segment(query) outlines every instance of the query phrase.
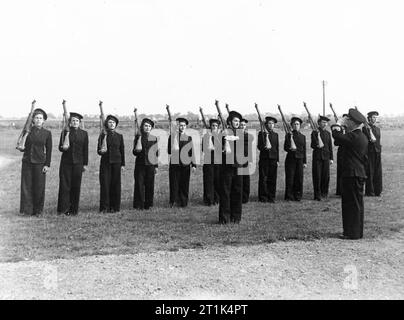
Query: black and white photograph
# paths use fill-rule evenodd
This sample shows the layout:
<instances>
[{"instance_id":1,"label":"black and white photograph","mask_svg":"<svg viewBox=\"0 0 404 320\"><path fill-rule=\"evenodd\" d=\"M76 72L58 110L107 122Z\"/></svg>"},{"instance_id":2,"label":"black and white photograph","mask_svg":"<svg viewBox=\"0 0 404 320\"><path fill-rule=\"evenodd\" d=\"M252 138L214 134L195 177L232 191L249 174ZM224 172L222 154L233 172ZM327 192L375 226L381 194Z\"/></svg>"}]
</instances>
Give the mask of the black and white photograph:
<instances>
[{"instance_id":1,"label":"black and white photograph","mask_svg":"<svg viewBox=\"0 0 404 320\"><path fill-rule=\"evenodd\" d=\"M403 300L404 294L404 97L402 93L404 66L402 2L394 0L322 0L170 0L36 0L1 1L0 7L0 300L128 300L149 302L150 319L202 318L210 316L243 319L252 318L254 302L288 300Z\"/></svg>"}]
</instances>

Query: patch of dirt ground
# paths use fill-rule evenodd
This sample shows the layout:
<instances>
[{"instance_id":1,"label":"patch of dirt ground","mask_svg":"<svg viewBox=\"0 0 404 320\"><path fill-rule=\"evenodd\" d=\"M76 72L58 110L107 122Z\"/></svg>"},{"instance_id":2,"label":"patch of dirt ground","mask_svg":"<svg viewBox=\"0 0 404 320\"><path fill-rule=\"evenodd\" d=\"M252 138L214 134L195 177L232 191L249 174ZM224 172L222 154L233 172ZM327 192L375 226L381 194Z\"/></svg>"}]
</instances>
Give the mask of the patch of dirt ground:
<instances>
[{"instance_id":1,"label":"patch of dirt ground","mask_svg":"<svg viewBox=\"0 0 404 320\"><path fill-rule=\"evenodd\" d=\"M28 261L0 264L0 299L7 299L404 299L404 263L403 259L404 233L400 232L388 239L365 239L354 241L335 239L325 239L307 242L299 241L279 242L265 245L212 247L197 249L188 249L171 252L164 251L129 255L91 256L74 259L64 259L48 261Z\"/></svg>"}]
</instances>

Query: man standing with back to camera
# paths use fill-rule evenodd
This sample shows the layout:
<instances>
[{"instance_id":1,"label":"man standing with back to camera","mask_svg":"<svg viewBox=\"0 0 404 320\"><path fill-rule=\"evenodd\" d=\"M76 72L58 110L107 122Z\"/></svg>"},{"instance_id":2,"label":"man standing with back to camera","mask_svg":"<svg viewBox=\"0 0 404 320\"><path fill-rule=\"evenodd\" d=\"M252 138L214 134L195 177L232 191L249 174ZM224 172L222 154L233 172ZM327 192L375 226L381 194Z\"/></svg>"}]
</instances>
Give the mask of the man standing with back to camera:
<instances>
[{"instance_id":1,"label":"man standing with back to camera","mask_svg":"<svg viewBox=\"0 0 404 320\"><path fill-rule=\"evenodd\" d=\"M364 206L363 201L363 193L366 177L365 164L367 160L367 155L368 139L362 131L363 124L367 120L358 110L351 108L346 117L343 118L343 123L346 127L346 133L344 134L340 124L332 125L332 135L337 144L344 147L341 182L342 196L341 194L342 206L343 232L342 239L359 239L363 237Z\"/></svg>"}]
</instances>

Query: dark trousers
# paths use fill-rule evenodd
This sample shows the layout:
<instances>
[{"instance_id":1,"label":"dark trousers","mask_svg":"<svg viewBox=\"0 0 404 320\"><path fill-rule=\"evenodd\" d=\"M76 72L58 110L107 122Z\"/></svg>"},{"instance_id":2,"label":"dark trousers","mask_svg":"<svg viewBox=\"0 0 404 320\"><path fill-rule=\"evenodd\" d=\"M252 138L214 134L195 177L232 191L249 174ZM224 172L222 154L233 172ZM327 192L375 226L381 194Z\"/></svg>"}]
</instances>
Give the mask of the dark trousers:
<instances>
[{"instance_id":1,"label":"dark trousers","mask_svg":"<svg viewBox=\"0 0 404 320\"><path fill-rule=\"evenodd\" d=\"M38 215L42 213L44 205L45 195L45 189L46 175L42 171L45 164L33 164L25 162L22 162L21 176L20 213L31 215Z\"/></svg>"},{"instance_id":2,"label":"dark trousers","mask_svg":"<svg viewBox=\"0 0 404 320\"><path fill-rule=\"evenodd\" d=\"M259 201L264 202L270 201L274 201L276 196L277 172L277 168L278 168L276 159L267 159L259 162L259 178L258 191Z\"/></svg>"},{"instance_id":3,"label":"dark trousers","mask_svg":"<svg viewBox=\"0 0 404 320\"><path fill-rule=\"evenodd\" d=\"M286 159L285 162L285 200L293 200L300 201L302 197L303 191L303 159Z\"/></svg>"},{"instance_id":4,"label":"dark trousers","mask_svg":"<svg viewBox=\"0 0 404 320\"><path fill-rule=\"evenodd\" d=\"M213 205L218 203L220 196L219 197L220 189L220 173L221 165L215 164L204 164L203 167L203 200L205 205Z\"/></svg>"},{"instance_id":5,"label":"dark trousers","mask_svg":"<svg viewBox=\"0 0 404 320\"><path fill-rule=\"evenodd\" d=\"M189 188L190 176L190 165L184 166L178 165L174 165L170 164L169 169L169 175L170 197L169 201L171 206L175 204L181 207L186 207L188 203Z\"/></svg>"},{"instance_id":6,"label":"dark trousers","mask_svg":"<svg viewBox=\"0 0 404 320\"><path fill-rule=\"evenodd\" d=\"M363 199L363 193L365 178L355 177L342 177L342 209L343 231L344 236L346 236L352 239L358 239L363 237L364 206Z\"/></svg>"},{"instance_id":7,"label":"dark trousers","mask_svg":"<svg viewBox=\"0 0 404 320\"><path fill-rule=\"evenodd\" d=\"M149 165L135 165L134 176L135 185L134 188L134 194L133 207L136 209L148 209L153 206L154 190L155 170L155 166Z\"/></svg>"},{"instance_id":8,"label":"dark trousers","mask_svg":"<svg viewBox=\"0 0 404 320\"><path fill-rule=\"evenodd\" d=\"M368 154L367 173L367 177L365 191L365 195L370 196L379 196L382 191L382 172L381 157L381 153L369 152Z\"/></svg>"},{"instance_id":9,"label":"dark trousers","mask_svg":"<svg viewBox=\"0 0 404 320\"><path fill-rule=\"evenodd\" d=\"M219 223L224 224L230 222L239 223L241 219L242 209L243 178L243 176L238 174L238 168L227 165L222 165L221 180L221 187L219 207Z\"/></svg>"},{"instance_id":10,"label":"dark trousers","mask_svg":"<svg viewBox=\"0 0 404 320\"><path fill-rule=\"evenodd\" d=\"M341 176L342 172L342 163L343 159L342 150L341 152L339 147L337 153L337 165L336 184L336 195L341 195L342 191L341 192L342 186L342 180Z\"/></svg>"},{"instance_id":11,"label":"dark trousers","mask_svg":"<svg viewBox=\"0 0 404 320\"><path fill-rule=\"evenodd\" d=\"M104 211L111 212L120 212L121 196L121 163L114 163L112 164L101 164L99 177L100 183L100 212Z\"/></svg>"},{"instance_id":12,"label":"dark trousers","mask_svg":"<svg viewBox=\"0 0 404 320\"><path fill-rule=\"evenodd\" d=\"M244 175L242 176L243 180L243 188L242 199L242 203L248 203L249 199L250 191L250 175Z\"/></svg>"},{"instance_id":13,"label":"dark trousers","mask_svg":"<svg viewBox=\"0 0 404 320\"><path fill-rule=\"evenodd\" d=\"M78 213L80 194L83 169L83 164L61 164L59 168L59 189L58 196L57 213L69 213L74 215Z\"/></svg>"},{"instance_id":14,"label":"dark trousers","mask_svg":"<svg viewBox=\"0 0 404 320\"><path fill-rule=\"evenodd\" d=\"M314 199L319 199L328 197L329 184L330 176L330 165L329 160L313 160L312 165L312 175L313 183Z\"/></svg>"}]
</instances>

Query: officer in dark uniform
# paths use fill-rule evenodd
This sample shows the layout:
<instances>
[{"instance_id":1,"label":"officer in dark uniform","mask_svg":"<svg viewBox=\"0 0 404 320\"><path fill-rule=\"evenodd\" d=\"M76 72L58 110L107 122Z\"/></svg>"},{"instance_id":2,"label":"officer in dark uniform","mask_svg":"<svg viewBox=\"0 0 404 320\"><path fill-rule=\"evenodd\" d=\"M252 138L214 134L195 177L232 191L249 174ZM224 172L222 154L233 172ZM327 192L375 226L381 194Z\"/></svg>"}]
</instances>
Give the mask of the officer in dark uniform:
<instances>
[{"instance_id":1,"label":"officer in dark uniform","mask_svg":"<svg viewBox=\"0 0 404 320\"><path fill-rule=\"evenodd\" d=\"M344 150L342 168L342 198L343 239L359 239L363 237L364 206L363 201L363 191L366 178L366 174L365 165L367 156L368 140L362 130L363 123L367 120L358 110L351 108L348 113L348 117L344 117L344 123L347 129L347 134L342 132L341 126L337 125L332 125L332 136L338 144L344 146Z\"/></svg>"},{"instance_id":2,"label":"officer in dark uniform","mask_svg":"<svg viewBox=\"0 0 404 320\"><path fill-rule=\"evenodd\" d=\"M258 136L258 145L257 147L260 152L259 159L259 178L258 193L260 202L269 202L274 203L276 196L277 170L279 163L279 141L278 134L274 131L275 123L277 123L277 119L273 117L266 117L265 120L266 132L259 131ZM267 137L269 142L267 144Z\"/></svg>"},{"instance_id":3,"label":"officer in dark uniform","mask_svg":"<svg viewBox=\"0 0 404 320\"><path fill-rule=\"evenodd\" d=\"M371 140L370 130L364 127L363 130L369 139L368 148L368 160L366 170L367 174L367 178L365 186L365 196L380 196L382 192L382 174L381 151L381 132L380 128L376 126L377 117L380 114L376 111L372 111L367 114L370 129L372 132L375 140Z\"/></svg>"},{"instance_id":4,"label":"officer in dark uniform","mask_svg":"<svg viewBox=\"0 0 404 320\"><path fill-rule=\"evenodd\" d=\"M114 115L108 115L105 121L104 125L107 131L107 150L105 153L102 149L102 142L104 138L104 133L101 133L98 140L98 144L97 153L101 156L99 177L100 181L100 205L99 212L120 212L121 196L121 172L125 165L125 161L124 140L122 135L115 131L116 127L120 121Z\"/></svg>"},{"instance_id":5,"label":"officer in dark uniform","mask_svg":"<svg viewBox=\"0 0 404 320\"><path fill-rule=\"evenodd\" d=\"M176 137L169 136L168 141L168 154L170 155L169 174L170 196L170 206L174 206L174 204L180 207L186 207L188 204L189 187L191 166L194 172L196 168L195 154L194 154L192 138L184 133L188 123L187 119L181 117L176 119L178 126L178 132L175 132Z\"/></svg>"},{"instance_id":6,"label":"officer in dark uniform","mask_svg":"<svg viewBox=\"0 0 404 320\"><path fill-rule=\"evenodd\" d=\"M44 122L47 120L47 115L45 111L39 108L36 108L33 113L33 125L31 131L26 138L25 149L20 151L24 152L22 160L21 179L20 213L37 216L41 214L43 210L45 197L45 190L46 174L48 171L50 166L52 149L52 139L51 132L43 127Z\"/></svg>"},{"instance_id":7,"label":"officer in dark uniform","mask_svg":"<svg viewBox=\"0 0 404 320\"><path fill-rule=\"evenodd\" d=\"M136 209L149 209L153 206L155 174L157 173L158 165L158 138L150 133L154 126L154 122L150 119L144 118L141 123L140 128L141 134L135 137L134 142L133 154L136 158L134 173L135 186L134 187L134 196L133 207ZM141 149L137 149L138 141L141 138Z\"/></svg>"},{"instance_id":8,"label":"officer in dark uniform","mask_svg":"<svg viewBox=\"0 0 404 320\"><path fill-rule=\"evenodd\" d=\"M237 154L238 150L244 149L241 144L244 144L244 135L243 131L239 129L240 121L242 118L241 114L235 111L230 111L227 122L229 129L225 130L226 132L222 140L223 149L223 153L221 173L221 188L219 208L219 223L224 224L231 222L234 223L239 223L241 219L242 211L243 178L239 171L242 167L243 163L239 163L243 155Z\"/></svg>"},{"instance_id":9,"label":"officer in dark uniform","mask_svg":"<svg viewBox=\"0 0 404 320\"><path fill-rule=\"evenodd\" d=\"M217 119L210 119L209 121L210 131L205 134L202 139L202 150L204 154L203 175L203 198L204 204L209 206L219 203L220 195L220 173L222 158L221 136L219 134L220 121Z\"/></svg>"},{"instance_id":10,"label":"officer in dark uniform","mask_svg":"<svg viewBox=\"0 0 404 320\"><path fill-rule=\"evenodd\" d=\"M333 162L333 149L331 135L326 129L327 124L330 119L324 116L320 116L317 121L319 130L313 130L311 134L311 148L313 149L312 162L312 173L314 197L314 200L321 201L323 199L328 197L329 184L330 178L330 166ZM322 141L322 144L319 142Z\"/></svg>"},{"instance_id":11,"label":"officer in dark uniform","mask_svg":"<svg viewBox=\"0 0 404 320\"><path fill-rule=\"evenodd\" d=\"M303 193L303 186L304 168L307 166L306 161L306 138L300 131L302 120L297 117L292 117L291 122L292 130L292 134L289 133L285 135L284 149L287 153L285 161L285 200L289 200L300 201ZM293 146L291 138L293 138L296 149L292 148Z\"/></svg>"},{"instance_id":12,"label":"officer in dark uniform","mask_svg":"<svg viewBox=\"0 0 404 320\"><path fill-rule=\"evenodd\" d=\"M343 154L344 146L338 144L338 142L334 140L334 145L338 147L337 152L337 164L336 183L336 195L341 196L341 183L342 168ZM342 131L345 135L346 129L344 125L341 125L341 126ZM346 114L345 114L341 117L345 117L348 115Z\"/></svg>"},{"instance_id":13,"label":"officer in dark uniform","mask_svg":"<svg viewBox=\"0 0 404 320\"><path fill-rule=\"evenodd\" d=\"M244 131L244 152L248 159L248 161L241 167L245 168L243 174L243 193L242 202L243 204L248 203L249 199L250 191L250 180L249 167L253 160L252 155L252 144L254 139L253 135L249 134L247 131L247 126L248 120L243 118L240 122L240 129Z\"/></svg>"},{"instance_id":14,"label":"officer in dark uniform","mask_svg":"<svg viewBox=\"0 0 404 320\"><path fill-rule=\"evenodd\" d=\"M62 154L59 170L59 186L57 212L60 214L73 215L78 215L82 175L88 164L88 146L89 142L87 132L79 128L83 116L77 113L72 112L70 113L69 124L70 128L68 137L66 138L67 131L63 130L60 137L59 150ZM70 139L69 140L69 145L64 144L65 139Z\"/></svg>"}]
</instances>

